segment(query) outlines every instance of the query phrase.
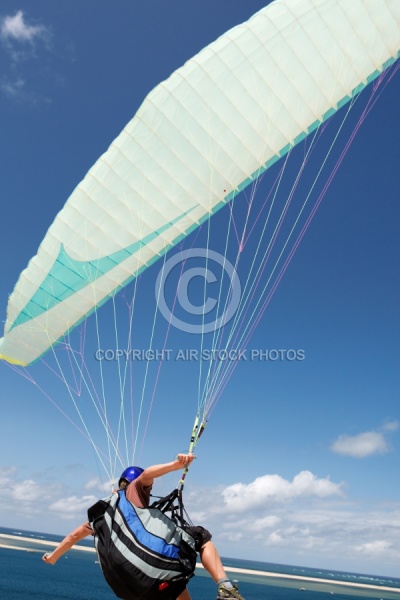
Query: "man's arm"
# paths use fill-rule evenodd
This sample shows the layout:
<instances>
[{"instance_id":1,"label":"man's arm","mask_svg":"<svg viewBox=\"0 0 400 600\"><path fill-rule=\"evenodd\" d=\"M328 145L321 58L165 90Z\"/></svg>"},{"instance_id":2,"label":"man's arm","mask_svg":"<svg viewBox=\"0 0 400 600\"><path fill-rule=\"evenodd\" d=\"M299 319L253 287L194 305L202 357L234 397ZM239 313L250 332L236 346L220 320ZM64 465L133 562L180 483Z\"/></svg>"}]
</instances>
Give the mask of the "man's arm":
<instances>
[{"instance_id":1,"label":"man's arm","mask_svg":"<svg viewBox=\"0 0 400 600\"><path fill-rule=\"evenodd\" d=\"M178 454L175 460L169 463L154 465L146 468L140 476L140 480L144 487L152 485L155 478L162 476L170 472L175 471L190 465L195 457L193 454Z\"/></svg>"},{"instance_id":2,"label":"man's arm","mask_svg":"<svg viewBox=\"0 0 400 600\"><path fill-rule=\"evenodd\" d=\"M61 556L66 552L74 545L81 540L90 535L90 528L87 523L80 526L73 531L65 537L55 549L52 553L46 553L42 558L44 562L54 565Z\"/></svg>"}]
</instances>

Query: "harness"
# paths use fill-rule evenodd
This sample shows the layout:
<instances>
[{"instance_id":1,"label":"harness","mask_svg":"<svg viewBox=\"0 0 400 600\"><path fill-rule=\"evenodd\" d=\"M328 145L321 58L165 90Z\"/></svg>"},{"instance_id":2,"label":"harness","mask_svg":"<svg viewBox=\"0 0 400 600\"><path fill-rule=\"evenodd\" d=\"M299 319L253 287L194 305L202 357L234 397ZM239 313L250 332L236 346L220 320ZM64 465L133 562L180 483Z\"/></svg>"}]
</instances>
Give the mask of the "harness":
<instances>
[{"instance_id":1,"label":"harness","mask_svg":"<svg viewBox=\"0 0 400 600\"><path fill-rule=\"evenodd\" d=\"M110 497L99 501L88 510L88 518L94 533L95 545L100 563L105 579L116 595L124 600L174 600L185 588L189 579L193 576L196 564L195 540L185 529L189 524L184 516L181 490L176 489L167 496L156 501L148 508L139 508L134 506L127 500L124 490L113 493Z\"/></svg>"}]
</instances>

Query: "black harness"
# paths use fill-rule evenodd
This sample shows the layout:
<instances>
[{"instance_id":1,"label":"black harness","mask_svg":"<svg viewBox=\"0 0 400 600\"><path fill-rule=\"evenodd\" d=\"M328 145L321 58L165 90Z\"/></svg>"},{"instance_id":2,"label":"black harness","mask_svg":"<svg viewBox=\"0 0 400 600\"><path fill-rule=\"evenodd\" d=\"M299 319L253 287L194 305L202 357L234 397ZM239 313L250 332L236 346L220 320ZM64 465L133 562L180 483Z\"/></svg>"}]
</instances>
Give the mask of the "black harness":
<instances>
[{"instance_id":1,"label":"black harness","mask_svg":"<svg viewBox=\"0 0 400 600\"><path fill-rule=\"evenodd\" d=\"M88 510L88 518L94 532L96 550L105 579L116 595L124 600L175 600L185 588L189 580L193 576L196 564L195 539L185 530L190 524L183 507L181 490L176 489L167 496L156 501L148 508L139 508L132 505L127 499L124 491L120 491L103 500L99 501Z\"/></svg>"}]
</instances>

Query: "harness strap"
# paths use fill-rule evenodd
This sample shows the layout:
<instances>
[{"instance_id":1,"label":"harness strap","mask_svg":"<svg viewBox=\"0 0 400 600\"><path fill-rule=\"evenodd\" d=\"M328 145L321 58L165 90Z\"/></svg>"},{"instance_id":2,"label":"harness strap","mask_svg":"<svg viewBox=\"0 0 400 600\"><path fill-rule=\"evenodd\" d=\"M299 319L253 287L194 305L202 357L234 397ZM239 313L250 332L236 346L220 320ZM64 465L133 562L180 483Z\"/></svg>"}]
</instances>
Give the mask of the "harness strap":
<instances>
[{"instance_id":1,"label":"harness strap","mask_svg":"<svg viewBox=\"0 0 400 600\"><path fill-rule=\"evenodd\" d=\"M180 488L176 488L167 495L153 502L150 507L159 509L164 514L168 513L169 518L178 525L182 527L191 526L190 518L188 516L184 508L182 496L182 491ZM185 517L186 514L187 520Z\"/></svg>"}]
</instances>

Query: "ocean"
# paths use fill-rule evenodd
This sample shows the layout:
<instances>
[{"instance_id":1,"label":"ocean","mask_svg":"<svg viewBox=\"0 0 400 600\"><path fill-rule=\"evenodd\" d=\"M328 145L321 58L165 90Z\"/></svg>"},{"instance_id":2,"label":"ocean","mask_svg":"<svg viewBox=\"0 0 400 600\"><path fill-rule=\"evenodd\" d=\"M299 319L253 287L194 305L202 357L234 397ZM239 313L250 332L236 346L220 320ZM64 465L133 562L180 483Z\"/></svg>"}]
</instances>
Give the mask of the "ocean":
<instances>
[{"instance_id":1,"label":"ocean","mask_svg":"<svg viewBox=\"0 0 400 600\"><path fill-rule=\"evenodd\" d=\"M26 531L17 531L0 527L0 598L6 600L45 600L49 598L56 600L114 600L115 596L104 581L95 553L88 551L72 550L62 557L55 566L46 565L41 559L42 553L53 548L46 542L59 542L62 538L58 536ZM231 578L239 580L241 593L246 600L325 600L333 595L338 596L340 600L372 599L400 599L400 579L293 566L234 559L223 558L224 565L228 568L259 572L257 574L240 572L230 573ZM197 569L195 577L190 581L189 588L193 600L214 600L216 596L216 585L203 569ZM352 587L351 584L376 586L377 589L362 587ZM92 541L81 543L87 547L93 547ZM339 581L351 585L337 585ZM383 588L393 588L389 592ZM269 572L270 576L262 575Z\"/></svg>"}]
</instances>

